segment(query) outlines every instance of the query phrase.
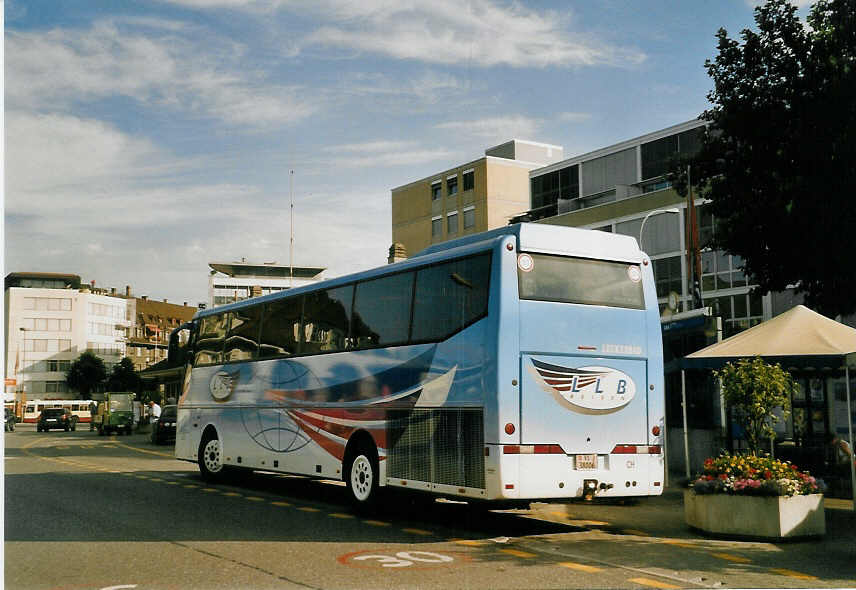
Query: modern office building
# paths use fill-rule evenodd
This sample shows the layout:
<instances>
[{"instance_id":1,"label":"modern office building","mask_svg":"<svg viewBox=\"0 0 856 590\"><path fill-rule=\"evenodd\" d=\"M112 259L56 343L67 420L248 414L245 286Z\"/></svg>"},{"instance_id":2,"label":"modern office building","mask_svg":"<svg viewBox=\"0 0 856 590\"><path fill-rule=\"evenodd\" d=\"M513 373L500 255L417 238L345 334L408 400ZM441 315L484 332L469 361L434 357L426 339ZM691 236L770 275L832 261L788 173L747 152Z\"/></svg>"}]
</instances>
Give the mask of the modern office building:
<instances>
[{"instance_id":1,"label":"modern office building","mask_svg":"<svg viewBox=\"0 0 856 590\"><path fill-rule=\"evenodd\" d=\"M485 157L461 164L391 190L392 220L392 242L403 246L405 255L410 256L432 244L506 225L510 216L529 208L529 171L563 159L563 148L559 146L520 140L513 140L485 150Z\"/></svg>"},{"instance_id":2,"label":"modern office building","mask_svg":"<svg viewBox=\"0 0 856 590\"><path fill-rule=\"evenodd\" d=\"M666 309L670 294L676 294L680 311L693 308L690 278L692 259L687 258L687 241L688 201L674 190L666 177L671 159L678 155L692 155L697 151L704 122L692 120L544 167L530 172L531 209L522 216L537 222L609 231L635 237L652 259L661 308ZM715 312L723 318L723 330L726 337L772 317L771 298L752 295L746 277L740 270L741 259L704 248L716 231L716 223L700 195L694 195L701 252L701 288L704 305L713 307Z\"/></svg>"},{"instance_id":3,"label":"modern office building","mask_svg":"<svg viewBox=\"0 0 856 590\"><path fill-rule=\"evenodd\" d=\"M683 448L680 358L717 340L715 319L691 318L693 308L710 307L713 316L721 318L721 337L727 337L776 316L803 301L791 292L757 295L741 269L742 259L707 247L718 225L702 195L690 194L697 218L701 302L693 300L691 279L695 262L692 252L688 255L690 228L688 217L690 200L676 193L666 175L675 155L691 156L698 150L704 121L692 120L530 171L531 206L528 212L510 219L573 226L634 236L652 260L658 297L663 314L663 338L666 361L667 417L671 469L683 472ZM827 451L826 434L847 432L846 412L840 411L844 374L820 368L793 374L800 388L792 394L794 411L779 424L776 452L822 469ZM736 437L727 417L723 422L719 397L709 371L690 371L686 373L688 435L692 469L699 469L704 458L733 443Z\"/></svg>"},{"instance_id":4,"label":"modern office building","mask_svg":"<svg viewBox=\"0 0 856 590\"><path fill-rule=\"evenodd\" d=\"M80 276L48 273L10 273L5 280L5 392L7 401L23 401L28 398L67 399L75 395L68 390L64 374L76 358L85 351L91 351L103 359L109 369L125 355L125 335L131 323L126 300L94 292L87 286L80 287Z\"/></svg>"},{"instance_id":5,"label":"modern office building","mask_svg":"<svg viewBox=\"0 0 856 590\"><path fill-rule=\"evenodd\" d=\"M322 280L323 267L295 267L274 263L252 263L243 259L239 262L209 262L209 306L213 307L312 283Z\"/></svg>"}]
</instances>

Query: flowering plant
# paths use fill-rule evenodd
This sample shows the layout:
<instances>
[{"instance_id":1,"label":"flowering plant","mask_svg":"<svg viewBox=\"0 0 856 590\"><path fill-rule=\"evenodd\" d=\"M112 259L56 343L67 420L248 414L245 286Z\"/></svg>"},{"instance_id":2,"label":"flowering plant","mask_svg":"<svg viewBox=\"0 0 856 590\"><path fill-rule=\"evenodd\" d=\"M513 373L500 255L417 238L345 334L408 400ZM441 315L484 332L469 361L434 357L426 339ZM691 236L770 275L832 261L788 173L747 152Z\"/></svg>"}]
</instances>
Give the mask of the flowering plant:
<instances>
[{"instance_id":1,"label":"flowering plant","mask_svg":"<svg viewBox=\"0 0 856 590\"><path fill-rule=\"evenodd\" d=\"M695 480L690 483L690 487L698 494L710 494L721 493L745 495L782 496L804 495L823 492L825 488L823 481L816 479L806 471L800 471L797 466L785 461L776 460L768 456L732 455L727 453L714 458L705 459L703 473Z\"/></svg>"}]
</instances>

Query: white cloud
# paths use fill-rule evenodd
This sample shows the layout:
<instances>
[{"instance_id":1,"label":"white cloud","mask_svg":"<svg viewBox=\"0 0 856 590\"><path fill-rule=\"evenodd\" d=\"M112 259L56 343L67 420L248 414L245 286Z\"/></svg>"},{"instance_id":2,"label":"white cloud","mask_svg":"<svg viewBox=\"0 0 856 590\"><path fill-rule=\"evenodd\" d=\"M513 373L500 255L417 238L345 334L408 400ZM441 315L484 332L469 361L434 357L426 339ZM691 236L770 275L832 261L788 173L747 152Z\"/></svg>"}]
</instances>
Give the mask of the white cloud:
<instances>
[{"instance_id":1,"label":"white cloud","mask_svg":"<svg viewBox=\"0 0 856 590\"><path fill-rule=\"evenodd\" d=\"M455 65L534 67L556 66L561 67L608 65L615 66L632 66L644 61L646 55L639 50L619 47L587 34L565 30L568 11L535 11L515 3L497 2L493 0L469 0L465 6L459 0L401 0L394 2L387 0L320 0L310 3L283 0L267 2L249 0L173 0L176 4L196 8L226 8L257 12L289 7L296 12L312 13L324 24L303 38L303 45L347 49L436 64Z\"/></svg>"},{"instance_id":2,"label":"white cloud","mask_svg":"<svg viewBox=\"0 0 856 590\"><path fill-rule=\"evenodd\" d=\"M435 104L447 100L452 96L458 97L463 93L471 90L470 83L450 74L430 70L411 77L393 77L380 73L356 73L346 76L339 92L359 96L367 96L377 99L386 97L391 99L390 104L404 104L413 109L413 100L420 103Z\"/></svg>"},{"instance_id":3,"label":"white cloud","mask_svg":"<svg viewBox=\"0 0 856 590\"><path fill-rule=\"evenodd\" d=\"M331 157L331 162L338 167L355 168L362 168L366 167L377 168L421 164L449 159L453 153L449 150L441 148L429 149L423 148L415 141L401 141L377 140L368 142L336 145L323 148L324 153L338 154Z\"/></svg>"},{"instance_id":4,"label":"white cloud","mask_svg":"<svg viewBox=\"0 0 856 590\"><path fill-rule=\"evenodd\" d=\"M288 260L288 203L257 186L207 182L192 178L195 166L204 170L210 163L181 161L147 141L137 139L101 121L66 115L37 115L13 111L7 113L6 265L10 270L74 272L105 286L131 285L136 293L195 303L205 299L207 262L219 259ZM382 264L389 239L389 189L333 186L310 197L296 198L295 264L333 266L335 275ZM379 141L366 144L366 151L375 157L407 146L406 142ZM359 144L343 145L341 152L359 157ZM357 234L362 239L343 248L342 244ZM317 239L321 227L325 239Z\"/></svg>"},{"instance_id":5,"label":"white cloud","mask_svg":"<svg viewBox=\"0 0 856 590\"><path fill-rule=\"evenodd\" d=\"M218 214L241 215L242 201L256 190L250 187L231 185L183 185L175 183L174 175L189 165L163 152L147 141L134 138L100 121L60 115L37 115L11 111L6 116L7 148L6 152L7 188L5 202L7 215L39 218L40 231L62 234L94 227L126 228L186 221L203 216L212 203L218 203ZM161 179L162 186L151 186L151 176ZM63 215L56 214L60 207Z\"/></svg>"},{"instance_id":6,"label":"white cloud","mask_svg":"<svg viewBox=\"0 0 856 590\"><path fill-rule=\"evenodd\" d=\"M58 114L40 115L12 110L6 113L6 162L7 204L15 202L19 195L48 193L70 187L80 187L94 183L102 183L120 178L133 178L152 165L157 149L146 140L133 138L102 122ZM32 207L34 203L22 203Z\"/></svg>"},{"instance_id":7,"label":"white cloud","mask_svg":"<svg viewBox=\"0 0 856 590\"><path fill-rule=\"evenodd\" d=\"M440 64L488 66L505 65L520 67L622 65L636 65L645 59L640 51L619 48L584 34L568 32L560 28L566 19L556 11L539 13L516 4L500 5L489 0L472 0L466 9L456 0L437 0L433 2L347 2L343 0L330 0L327 4L339 21L321 27L306 38L304 43L343 48L380 54L400 59L410 59Z\"/></svg>"},{"instance_id":8,"label":"white cloud","mask_svg":"<svg viewBox=\"0 0 856 590\"><path fill-rule=\"evenodd\" d=\"M497 117L474 120L452 121L436 125L438 129L454 131L457 136L465 136L493 142L498 142L513 139L532 139L541 126L540 121L521 115L515 116Z\"/></svg>"},{"instance_id":9,"label":"white cloud","mask_svg":"<svg viewBox=\"0 0 856 590\"><path fill-rule=\"evenodd\" d=\"M6 32L6 99L10 106L30 109L69 110L88 101L120 96L160 107L173 108L221 120L232 125L262 127L291 124L309 116L319 108L317 98L310 99L301 97L302 88L274 83L258 72L246 71L240 62L241 46L227 42L223 48L194 44L188 35L178 36L173 33L183 29L153 18L142 22L125 19L123 23L157 29L158 34L131 32L110 21L97 22L90 30L58 29L48 31Z\"/></svg>"},{"instance_id":10,"label":"white cloud","mask_svg":"<svg viewBox=\"0 0 856 590\"><path fill-rule=\"evenodd\" d=\"M558 119L563 122L573 123L577 123L586 121L591 120L592 116L591 113L571 112L564 112L559 114Z\"/></svg>"}]
</instances>

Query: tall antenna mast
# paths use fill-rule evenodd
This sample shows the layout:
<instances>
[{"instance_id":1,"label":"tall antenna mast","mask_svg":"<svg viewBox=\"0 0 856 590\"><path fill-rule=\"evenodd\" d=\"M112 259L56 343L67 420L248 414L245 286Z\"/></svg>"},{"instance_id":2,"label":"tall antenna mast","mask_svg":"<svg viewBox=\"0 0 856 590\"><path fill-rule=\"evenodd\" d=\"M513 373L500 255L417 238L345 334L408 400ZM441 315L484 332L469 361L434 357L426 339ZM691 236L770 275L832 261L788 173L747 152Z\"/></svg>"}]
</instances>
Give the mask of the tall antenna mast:
<instances>
[{"instance_id":1,"label":"tall antenna mast","mask_svg":"<svg viewBox=\"0 0 856 590\"><path fill-rule=\"evenodd\" d=\"M291 218L290 241L290 250L289 257L290 275L289 288L293 287L293 258L294 236L294 214L293 191L293 179L294 171L290 169L290 213Z\"/></svg>"}]
</instances>

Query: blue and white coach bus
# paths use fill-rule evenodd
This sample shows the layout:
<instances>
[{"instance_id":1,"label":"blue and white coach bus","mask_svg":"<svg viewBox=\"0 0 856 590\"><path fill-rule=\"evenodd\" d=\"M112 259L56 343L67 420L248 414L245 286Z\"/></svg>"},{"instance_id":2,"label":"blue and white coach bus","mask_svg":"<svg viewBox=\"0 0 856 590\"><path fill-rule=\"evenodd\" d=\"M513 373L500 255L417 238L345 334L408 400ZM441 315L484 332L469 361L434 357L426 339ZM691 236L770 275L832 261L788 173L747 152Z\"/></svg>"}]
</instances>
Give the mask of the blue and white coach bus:
<instances>
[{"instance_id":1,"label":"blue and white coach bus","mask_svg":"<svg viewBox=\"0 0 856 590\"><path fill-rule=\"evenodd\" d=\"M658 495L663 489L664 382L660 324L651 263L632 237L550 225L518 224L433 246L408 261L199 312L172 336L171 356L188 360L179 408L175 457L197 463L204 478L213 479L241 468L343 480L358 507L375 502L380 487L391 486L468 499L508 502L599 496L614 497ZM185 349L177 343L190 332Z\"/></svg>"}]
</instances>

